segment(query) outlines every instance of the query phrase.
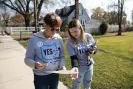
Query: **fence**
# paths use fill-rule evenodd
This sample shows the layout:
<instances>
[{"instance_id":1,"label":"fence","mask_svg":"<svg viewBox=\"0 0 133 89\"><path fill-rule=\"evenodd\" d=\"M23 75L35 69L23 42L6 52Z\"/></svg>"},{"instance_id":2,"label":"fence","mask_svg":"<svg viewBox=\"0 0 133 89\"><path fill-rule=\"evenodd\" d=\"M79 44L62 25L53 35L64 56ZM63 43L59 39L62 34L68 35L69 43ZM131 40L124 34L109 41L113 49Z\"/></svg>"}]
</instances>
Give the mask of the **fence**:
<instances>
[{"instance_id":1,"label":"fence","mask_svg":"<svg viewBox=\"0 0 133 89\"><path fill-rule=\"evenodd\" d=\"M28 34L28 35L33 33L35 31L35 27L7 27L6 31L7 29L7 33L8 31L11 35L15 35L20 34L20 32L24 34ZM41 27L37 27L38 30L43 30L45 28Z\"/></svg>"},{"instance_id":2,"label":"fence","mask_svg":"<svg viewBox=\"0 0 133 89\"><path fill-rule=\"evenodd\" d=\"M15 38L19 38L21 40L23 38L27 38L31 36L35 31L35 27L5 27L4 29L6 29L6 33L10 34L11 36ZM36 28L40 31L41 30L45 30L43 29L45 28L41 27ZM0 27L0 29L3 29L3 28Z\"/></svg>"},{"instance_id":3,"label":"fence","mask_svg":"<svg viewBox=\"0 0 133 89\"><path fill-rule=\"evenodd\" d=\"M19 38L21 41L22 38L26 38L31 36L35 30L35 27L4 27L6 28L0 27L0 29L6 29L6 32L15 38ZM86 26L85 31L85 32L93 34L99 34L99 25L89 25L91 26ZM107 32L117 32L118 30L118 25L108 25L108 29ZM62 32L61 35L66 37L67 35L67 33ZM43 30L45 29L43 27L39 27L36 29ZM124 26L121 27L123 28L122 31L124 31Z\"/></svg>"},{"instance_id":4,"label":"fence","mask_svg":"<svg viewBox=\"0 0 133 89\"><path fill-rule=\"evenodd\" d=\"M100 33L99 30L99 26L97 25L90 25L92 26L88 26L85 28L85 32L93 34L99 34ZM107 33L117 32L118 31L119 27L118 25L108 25ZM122 31L126 31L125 30L124 28L125 28L123 24L122 29Z\"/></svg>"}]
</instances>

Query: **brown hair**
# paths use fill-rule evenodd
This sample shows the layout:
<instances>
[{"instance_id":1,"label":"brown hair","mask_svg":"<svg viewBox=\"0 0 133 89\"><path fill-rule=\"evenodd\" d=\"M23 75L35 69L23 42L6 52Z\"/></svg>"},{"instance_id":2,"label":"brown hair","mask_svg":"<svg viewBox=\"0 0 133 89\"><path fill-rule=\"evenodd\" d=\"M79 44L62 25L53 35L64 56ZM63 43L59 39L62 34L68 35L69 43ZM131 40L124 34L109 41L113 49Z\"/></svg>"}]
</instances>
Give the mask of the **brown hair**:
<instances>
[{"instance_id":1,"label":"brown hair","mask_svg":"<svg viewBox=\"0 0 133 89\"><path fill-rule=\"evenodd\" d=\"M51 27L56 27L54 26L60 27L62 23L62 20L61 19L57 14L53 13L48 13L44 18L44 20L45 24Z\"/></svg>"},{"instance_id":2,"label":"brown hair","mask_svg":"<svg viewBox=\"0 0 133 89\"><path fill-rule=\"evenodd\" d=\"M81 31L80 39L83 43L87 44L88 43L84 33L84 30L79 20L78 19L74 19L69 23L68 28L68 33L70 38L73 42L76 46L77 45L77 41L75 37L72 36L69 30L70 29L74 27L76 27L80 29Z\"/></svg>"}]
</instances>

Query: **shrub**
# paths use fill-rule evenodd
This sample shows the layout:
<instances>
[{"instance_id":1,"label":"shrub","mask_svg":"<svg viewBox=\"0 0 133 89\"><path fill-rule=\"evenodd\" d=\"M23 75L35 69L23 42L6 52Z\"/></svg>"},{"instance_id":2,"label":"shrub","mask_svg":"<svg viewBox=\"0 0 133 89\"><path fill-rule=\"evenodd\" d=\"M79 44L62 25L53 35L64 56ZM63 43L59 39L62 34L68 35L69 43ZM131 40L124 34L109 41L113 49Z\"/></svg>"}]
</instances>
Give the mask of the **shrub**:
<instances>
[{"instance_id":1,"label":"shrub","mask_svg":"<svg viewBox=\"0 0 133 89\"><path fill-rule=\"evenodd\" d=\"M125 29L126 33L127 32L133 31L133 27L131 26L127 26Z\"/></svg>"},{"instance_id":2,"label":"shrub","mask_svg":"<svg viewBox=\"0 0 133 89\"><path fill-rule=\"evenodd\" d=\"M104 22L103 21L100 25L99 30L100 34L103 35L105 34L108 28L108 25Z\"/></svg>"}]
</instances>

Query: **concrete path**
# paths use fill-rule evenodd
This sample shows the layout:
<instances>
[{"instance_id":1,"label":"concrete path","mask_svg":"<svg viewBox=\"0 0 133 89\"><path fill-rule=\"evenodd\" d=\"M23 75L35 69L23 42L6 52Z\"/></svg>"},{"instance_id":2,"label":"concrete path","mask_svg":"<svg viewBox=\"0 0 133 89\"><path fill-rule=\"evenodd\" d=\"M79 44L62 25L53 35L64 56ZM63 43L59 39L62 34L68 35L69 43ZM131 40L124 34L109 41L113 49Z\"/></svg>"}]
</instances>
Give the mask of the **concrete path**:
<instances>
[{"instance_id":1,"label":"concrete path","mask_svg":"<svg viewBox=\"0 0 133 89\"><path fill-rule=\"evenodd\" d=\"M14 40L9 36L1 36L0 34L0 89L34 89L33 81L33 77L32 70L24 64L24 60L25 52L26 51L24 47L19 44L20 43ZM60 82L59 85L59 89L67 89L67 87L62 84L64 83Z\"/></svg>"}]
</instances>

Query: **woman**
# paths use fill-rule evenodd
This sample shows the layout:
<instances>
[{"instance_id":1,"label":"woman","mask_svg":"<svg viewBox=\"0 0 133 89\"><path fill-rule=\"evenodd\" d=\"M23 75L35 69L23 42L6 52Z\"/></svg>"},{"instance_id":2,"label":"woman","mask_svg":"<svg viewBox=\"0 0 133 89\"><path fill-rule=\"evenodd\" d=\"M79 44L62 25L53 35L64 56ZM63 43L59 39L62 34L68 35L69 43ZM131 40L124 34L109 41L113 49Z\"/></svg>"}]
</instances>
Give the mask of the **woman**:
<instances>
[{"instance_id":1,"label":"woman","mask_svg":"<svg viewBox=\"0 0 133 89\"><path fill-rule=\"evenodd\" d=\"M94 52L95 46L95 42L91 34L87 33L84 33L84 30L82 26L79 21L80 20L75 19L71 21L68 26L68 30L69 38L66 42L66 44L67 50L70 56L72 68L72 72L73 70L78 72L78 73L76 76L75 74L71 76L75 79L73 82L72 89L80 89L80 85L82 82L83 80L84 89L90 89L93 73L93 66L94 62L92 56L90 55Z\"/></svg>"},{"instance_id":2,"label":"woman","mask_svg":"<svg viewBox=\"0 0 133 89\"><path fill-rule=\"evenodd\" d=\"M28 45L25 58L25 64L32 68L33 69L34 77L34 83L35 89L57 89L58 86L59 76L58 74L49 73L46 71L55 71L61 69L65 70L64 53L62 39L56 32L59 31L60 27L62 23L62 21L60 17L54 13L48 13L44 18L45 26L45 30L43 32L39 32L35 34L29 39L28 44Z\"/></svg>"}]
</instances>

